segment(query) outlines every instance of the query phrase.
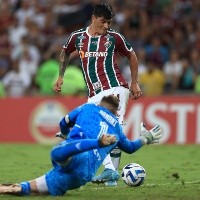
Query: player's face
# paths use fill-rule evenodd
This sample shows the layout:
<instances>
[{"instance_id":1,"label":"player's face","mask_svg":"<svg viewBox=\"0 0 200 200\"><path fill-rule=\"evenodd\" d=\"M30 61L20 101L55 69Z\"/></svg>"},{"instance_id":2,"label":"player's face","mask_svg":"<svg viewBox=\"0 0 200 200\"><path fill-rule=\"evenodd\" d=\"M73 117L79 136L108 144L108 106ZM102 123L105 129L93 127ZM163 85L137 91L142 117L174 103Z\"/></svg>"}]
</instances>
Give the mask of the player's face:
<instances>
[{"instance_id":1,"label":"player's face","mask_svg":"<svg viewBox=\"0 0 200 200\"><path fill-rule=\"evenodd\" d=\"M100 34L98 35L102 35L106 34L106 33L110 26L112 19L108 20L107 20L102 17L97 17L93 16L92 23L93 21L93 25L95 29L96 33Z\"/></svg>"}]
</instances>

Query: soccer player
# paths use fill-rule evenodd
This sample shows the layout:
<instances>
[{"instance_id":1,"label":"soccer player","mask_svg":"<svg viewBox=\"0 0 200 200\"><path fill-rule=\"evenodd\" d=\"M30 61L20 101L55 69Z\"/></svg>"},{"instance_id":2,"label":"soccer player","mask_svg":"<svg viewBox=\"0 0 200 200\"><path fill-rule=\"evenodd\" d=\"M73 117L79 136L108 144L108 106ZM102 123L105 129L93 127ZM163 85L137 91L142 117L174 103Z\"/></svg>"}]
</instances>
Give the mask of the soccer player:
<instances>
[{"instance_id":1,"label":"soccer player","mask_svg":"<svg viewBox=\"0 0 200 200\"><path fill-rule=\"evenodd\" d=\"M71 53L75 51L79 53L83 74L85 79L88 91L88 102L98 104L104 95L113 94L119 98L119 105L120 103L118 114L120 124L123 124L123 121L128 100L130 95L132 99L138 99L142 94L141 90L138 84L138 64L136 55L132 47L128 44L123 35L122 35L116 31L109 28L114 14L112 7L108 4L104 3L95 5L90 26L71 33L60 54L60 61L59 76L54 85L54 90L60 93L63 82L63 78L69 59ZM94 178L93 182L99 183L107 177L107 185L116 185L118 177L119 177L117 172L119 165L121 155L121 151L117 147L111 154L113 157L113 164L109 155L103 162L105 169L103 173L99 176ZM130 66L132 80L130 86L126 82L121 73L117 61L118 55L128 58ZM111 182L108 178L111 174L115 174L116 180Z\"/></svg>"},{"instance_id":2,"label":"soccer player","mask_svg":"<svg viewBox=\"0 0 200 200\"><path fill-rule=\"evenodd\" d=\"M120 125L116 116L117 111L119 104L117 98L112 95L110 95L102 98L102 99L99 105L93 104L85 104L73 110L60 121L60 127L62 134L68 134L68 139L63 141L54 147L51 152L51 156L53 168L44 175L31 181L26 181L19 184L13 184L9 185L3 184L0 185L0 194L13 194L22 195L39 194L55 196L60 196L65 194L68 190L75 189L91 181L100 166L105 158L116 145L122 150L128 153L132 153L140 149L143 145L158 142L162 135L162 134L159 124L149 131L145 129L143 125L141 127L141 136L133 141L130 141L123 133Z\"/></svg>"}]
</instances>

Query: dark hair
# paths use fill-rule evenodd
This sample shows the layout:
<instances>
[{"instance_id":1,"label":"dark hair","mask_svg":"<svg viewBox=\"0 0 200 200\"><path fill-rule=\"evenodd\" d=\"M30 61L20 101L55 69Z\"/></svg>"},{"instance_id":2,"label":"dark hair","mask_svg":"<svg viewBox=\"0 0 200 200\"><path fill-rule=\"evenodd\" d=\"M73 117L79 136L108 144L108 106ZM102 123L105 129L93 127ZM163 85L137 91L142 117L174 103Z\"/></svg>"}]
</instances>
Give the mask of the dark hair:
<instances>
[{"instance_id":1,"label":"dark hair","mask_svg":"<svg viewBox=\"0 0 200 200\"><path fill-rule=\"evenodd\" d=\"M107 20L109 20L113 18L114 14L114 12L110 4L106 3L100 3L102 4L97 4L94 6L93 15L97 17L103 17Z\"/></svg>"},{"instance_id":2,"label":"dark hair","mask_svg":"<svg viewBox=\"0 0 200 200\"><path fill-rule=\"evenodd\" d=\"M109 96L104 96L101 101L102 102L104 102L112 106L114 108L110 110L112 111L111 112L115 113L118 109L119 105L119 100L116 96L112 95L107 95Z\"/></svg>"}]
</instances>

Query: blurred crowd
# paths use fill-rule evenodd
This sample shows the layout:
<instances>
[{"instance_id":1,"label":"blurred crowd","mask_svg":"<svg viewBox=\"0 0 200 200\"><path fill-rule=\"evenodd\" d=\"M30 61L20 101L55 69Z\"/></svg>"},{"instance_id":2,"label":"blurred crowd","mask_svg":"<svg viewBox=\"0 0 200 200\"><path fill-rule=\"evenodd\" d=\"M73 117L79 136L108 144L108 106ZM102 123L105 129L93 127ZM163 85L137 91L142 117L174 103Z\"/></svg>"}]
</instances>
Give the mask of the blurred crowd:
<instances>
[{"instance_id":1,"label":"blurred crowd","mask_svg":"<svg viewBox=\"0 0 200 200\"><path fill-rule=\"evenodd\" d=\"M145 96L184 94L200 94L200 0L107 0L113 7L115 14L112 24L112 28L123 34L134 49L138 58L139 68L139 81ZM55 95L52 88L54 82L58 75L59 65L59 55L63 45L71 32L90 24L90 19L94 4L101 2L100 0L0 0L0 97L8 96L17 97L21 96L46 95ZM70 59L69 67L67 68L62 92L60 95L86 95L86 88L81 70L78 56L75 52ZM122 72L127 81L130 82L130 70L126 59L119 57L118 61Z\"/></svg>"}]
</instances>

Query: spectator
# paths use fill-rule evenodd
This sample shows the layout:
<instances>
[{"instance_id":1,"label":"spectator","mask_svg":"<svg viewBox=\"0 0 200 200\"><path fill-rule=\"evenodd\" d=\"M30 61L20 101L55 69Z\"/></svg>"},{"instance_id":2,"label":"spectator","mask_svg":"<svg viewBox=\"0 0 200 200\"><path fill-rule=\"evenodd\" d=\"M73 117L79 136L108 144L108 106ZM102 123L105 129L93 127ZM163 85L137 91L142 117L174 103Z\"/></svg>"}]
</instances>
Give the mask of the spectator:
<instances>
[{"instance_id":1,"label":"spectator","mask_svg":"<svg viewBox=\"0 0 200 200\"><path fill-rule=\"evenodd\" d=\"M191 49L189 56L192 69L193 67L194 72L196 75L200 73L200 51L198 49L194 48L192 48L192 51Z\"/></svg>"},{"instance_id":2,"label":"spectator","mask_svg":"<svg viewBox=\"0 0 200 200\"><path fill-rule=\"evenodd\" d=\"M45 95L49 96L54 95L53 89L53 85L55 80L58 75L58 70L59 64L57 60L55 59L54 58L52 54L52 57L49 59L45 61L40 65L35 77L35 83L39 88L39 94L44 95Z\"/></svg>"},{"instance_id":3,"label":"spectator","mask_svg":"<svg viewBox=\"0 0 200 200\"><path fill-rule=\"evenodd\" d=\"M0 81L0 98L2 98L6 96L6 95L5 91L4 86L1 80Z\"/></svg>"},{"instance_id":4,"label":"spectator","mask_svg":"<svg viewBox=\"0 0 200 200\"><path fill-rule=\"evenodd\" d=\"M12 64L12 68L3 78L2 82L5 88L7 96L13 97L17 97L26 96L28 89L30 85L30 77L28 76L19 69L19 59L17 58Z\"/></svg>"},{"instance_id":5,"label":"spectator","mask_svg":"<svg viewBox=\"0 0 200 200\"><path fill-rule=\"evenodd\" d=\"M11 6L10 6L8 1L7 0L4 0L0 1L0 25L1 23L0 29L0 33L6 31L10 25L11 25L13 16L12 15L11 10Z\"/></svg>"},{"instance_id":6,"label":"spectator","mask_svg":"<svg viewBox=\"0 0 200 200\"><path fill-rule=\"evenodd\" d=\"M139 55L140 49L145 48L145 58L152 59L155 65L166 72L165 69L171 61L170 55L175 51L179 53L179 60L183 58L188 60L194 71L194 80L196 80L200 69L197 55L200 51L200 26L199 22L200 16L200 5L199 1L193 1L189 0L185 1L179 0L174 1L146 0L139 1L125 0L110 0L109 2L115 7L116 13L113 20L112 27L118 31L123 33L128 41ZM32 58L38 69L39 64L49 59L49 54L56 51L63 42L68 37L68 33L73 31L80 27L87 26L90 22L91 15L94 5L102 0L60 0L52 1L40 0L36 1L22 0L0 0L0 60L4 59L7 66L11 66L12 60L23 55L24 49L28 48ZM129 75L129 71L126 67L127 63L122 60L121 67L124 74ZM0 77L1 79L10 68L0 66ZM178 89L174 88L166 91L173 94L177 93ZM167 75L167 79L170 79L170 75ZM139 65L139 74L141 69ZM194 51L189 51L194 48Z\"/></svg>"},{"instance_id":7,"label":"spectator","mask_svg":"<svg viewBox=\"0 0 200 200\"><path fill-rule=\"evenodd\" d=\"M165 90L166 93L172 93L177 89L179 80L182 73L182 62L181 62L179 53L175 50L172 50L170 53L170 57L169 61L168 61L164 64L164 68L163 69L166 77Z\"/></svg>"},{"instance_id":8,"label":"spectator","mask_svg":"<svg viewBox=\"0 0 200 200\"><path fill-rule=\"evenodd\" d=\"M9 64L8 60L3 58L4 57L0 55L0 80L2 80L2 79L6 73L9 69Z\"/></svg>"},{"instance_id":9,"label":"spectator","mask_svg":"<svg viewBox=\"0 0 200 200\"><path fill-rule=\"evenodd\" d=\"M194 89L195 93L200 95L200 72L196 77L195 82Z\"/></svg>"},{"instance_id":10,"label":"spectator","mask_svg":"<svg viewBox=\"0 0 200 200\"><path fill-rule=\"evenodd\" d=\"M182 64L183 68L182 73L180 77L178 89L182 92L187 92L185 91L191 92L194 88L195 81L195 77L194 70L189 62L189 60L188 59L184 59L182 62Z\"/></svg>"},{"instance_id":11,"label":"spectator","mask_svg":"<svg viewBox=\"0 0 200 200\"><path fill-rule=\"evenodd\" d=\"M156 64L154 63L150 60L148 60L147 63L147 71L140 75L139 77L139 81L142 87L144 95L149 96L155 96L162 95L164 91L165 77L165 76L162 70L156 67Z\"/></svg>"},{"instance_id":12,"label":"spectator","mask_svg":"<svg viewBox=\"0 0 200 200\"><path fill-rule=\"evenodd\" d=\"M151 59L154 64L159 68L162 69L164 63L168 60L169 56L168 53L169 55L168 49L164 46L162 45L161 38L158 36L152 36L150 43L145 46L146 56L147 54L147 59Z\"/></svg>"},{"instance_id":13,"label":"spectator","mask_svg":"<svg viewBox=\"0 0 200 200\"><path fill-rule=\"evenodd\" d=\"M69 29L71 28L74 30L82 27L85 25L87 17L87 15L84 11L84 8L80 0L66 0L62 1L59 1L59 4L55 5L54 8L54 12L57 16L57 21L58 25L62 26Z\"/></svg>"},{"instance_id":14,"label":"spectator","mask_svg":"<svg viewBox=\"0 0 200 200\"><path fill-rule=\"evenodd\" d=\"M14 46L19 45L21 41L21 38L26 35L28 34L28 30L27 30L26 26L22 25L20 25L18 20L14 15L11 26L9 26L9 30L8 31L9 35L9 39L13 47Z\"/></svg>"},{"instance_id":15,"label":"spectator","mask_svg":"<svg viewBox=\"0 0 200 200\"><path fill-rule=\"evenodd\" d=\"M4 58L5 59L9 62L11 61L10 58L10 54L12 46L11 45L8 34L7 35L7 30L4 30L0 32L0 57Z\"/></svg>"},{"instance_id":16,"label":"spectator","mask_svg":"<svg viewBox=\"0 0 200 200\"><path fill-rule=\"evenodd\" d=\"M23 73L27 74L27 76L31 79L35 76L37 69L38 66L35 59L32 56L28 48L24 48L21 56L19 61L19 65L20 69Z\"/></svg>"},{"instance_id":17,"label":"spectator","mask_svg":"<svg viewBox=\"0 0 200 200\"><path fill-rule=\"evenodd\" d=\"M15 16L16 16L18 20L20 25L24 25L27 18L32 18L34 15L34 8L32 4L32 1L26 0L21 0L20 8L17 11L16 9Z\"/></svg>"},{"instance_id":18,"label":"spectator","mask_svg":"<svg viewBox=\"0 0 200 200\"><path fill-rule=\"evenodd\" d=\"M185 39L183 31L179 28L176 28L172 33L172 38L169 45L170 50L176 50L178 53L179 51L180 57L187 57L188 50L188 46L189 44L187 40Z\"/></svg>"},{"instance_id":19,"label":"spectator","mask_svg":"<svg viewBox=\"0 0 200 200\"><path fill-rule=\"evenodd\" d=\"M18 45L14 48L13 48L11 53L12 59L16 59L17 57L21 57L25 49L28 51L31 57L35 62L37 65L39 62L41 57L39 51L39 49L35 45L30 43L29 38L28 36L23 36L20 45Z\"/></svg>"},{"instance_id":20,"label":"spectator","mask_svg":"<svg viewBox=\"0 0 200 200\"><path fill-rule=\"evenodd\" d=\"M85 83L81 69L78 66L74 65L69 65L66 70L66 72L63 79L64 81L62 88L61 94L64 95L86 95L87 88Z\"/></svg>"}]
</instances>

